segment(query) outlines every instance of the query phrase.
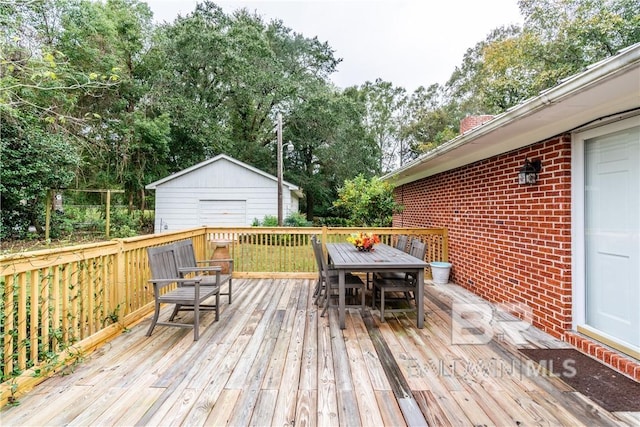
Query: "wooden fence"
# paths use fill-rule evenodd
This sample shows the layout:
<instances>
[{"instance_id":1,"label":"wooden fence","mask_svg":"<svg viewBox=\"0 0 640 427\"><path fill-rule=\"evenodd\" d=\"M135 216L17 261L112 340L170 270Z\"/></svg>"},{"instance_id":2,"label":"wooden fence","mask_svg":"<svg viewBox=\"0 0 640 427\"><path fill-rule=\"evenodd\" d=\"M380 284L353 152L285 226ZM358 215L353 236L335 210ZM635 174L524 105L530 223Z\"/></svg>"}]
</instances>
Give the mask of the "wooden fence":
<instances>
[{"instance_id":1,"label":"wooden fence","mask_svg":"<svg viewBox=\"0 0 640 427\"><path fill-rule=\"evenodd\" d=\"M153 292L148 283L149 275L146 248L190 238L200 259L211 259L217 247L225 247L234 261L234 277L296 277L303 278L316 277L317 269L310 244L310 237L317 234L325 242L344 241L350 234L365 231L379 234L383 243L393 244L395 235L406 234L425 241L428 248L425 261L448 261L448 239L446 229L396 228L266 228L262 227L228 228L202 227L183 231L112 240L107 242L7 255L0 258L0 294L3 302L0 311L3 341L1 358L0 408L63 367L77 360L149 315L153 310Z\"/></svg>"}]
</instances>

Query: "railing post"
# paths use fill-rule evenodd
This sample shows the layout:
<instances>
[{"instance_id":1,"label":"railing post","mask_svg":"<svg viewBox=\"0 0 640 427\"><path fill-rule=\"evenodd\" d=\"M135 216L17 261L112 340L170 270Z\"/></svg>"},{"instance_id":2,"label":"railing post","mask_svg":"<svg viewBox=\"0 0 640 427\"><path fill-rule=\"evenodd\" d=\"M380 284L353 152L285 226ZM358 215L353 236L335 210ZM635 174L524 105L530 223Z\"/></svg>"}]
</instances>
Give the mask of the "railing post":
<instances>
[{"instance_id":1,"label":"railing post","mask_svg":"<svg viewBox=\"0 0 640 427\"><path fill-rule=\"evenodd\" d=\"M443 232L443 242L442 246L443 254L443 261L448 262L448 229L444 227Z\"/></svg>"},{"instance_id":2,"label":"railing post","mask_svg":"<svg viewBox=\"0 0 640 427\"><path fill-rule=\"evenodd\" d=\"M114 288L113 299L111 299L111 307L109 307L109 312L114 311L120 304L123 309L121 313L123 316L130 313L130 308L126 300L126 281L127 283L124 247L124 243L122 239L117 239L118 245L115 255L114 279Z\"/></svg>"},{"instance_id":3,"label":"railing post","mask_svg":"<svg viewBox=\"0 0 640 427\"><path fill-rule=\"evenodd\" d=\"M327 243L328 233L328 229L326 225L323 225L322 230L322 239L321 241L326 244Z\"/></svg>"}]
</instances>

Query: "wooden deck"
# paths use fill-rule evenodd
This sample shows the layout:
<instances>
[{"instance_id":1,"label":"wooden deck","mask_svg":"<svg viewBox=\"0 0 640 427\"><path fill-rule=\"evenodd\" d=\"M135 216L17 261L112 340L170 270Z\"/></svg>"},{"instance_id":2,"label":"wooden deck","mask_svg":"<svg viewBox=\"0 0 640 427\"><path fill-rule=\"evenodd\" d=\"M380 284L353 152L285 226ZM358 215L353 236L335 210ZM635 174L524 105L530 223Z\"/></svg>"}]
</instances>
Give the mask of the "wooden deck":
<instances>
[{"instance_id":1,"label":"wooden deck","mask_svg":"<svg viewBox=\"0 0 640 427\"><path fill-rule=\"evenodd\" d=\"M234 300L231 306L224 297L220 321L213 323L213 312L204 315L199 342L194 342L192 330L157 326L151 338L144 335L151 320L147 319L94 353L63 375L54 376L20 399L19 406L4 408L0 414L1 425L234 425L305 425L388 426L411 425L520 425L640 425L639 413L610 413L541 370L527 371L531 366L518 353L511 333L500 334L484 345L451 345L451 303L482 301L455 285L425 285L425 329L416 329L415 314L392 316L381 324L377 310L347 310L346 330L339 330L335 308L322 318L312 300L313 281L294 279L238 280L234 281ZM518 345L548 347L567 345L531 328L524 333L528 343Z\"/></svg>"}]
</instances>

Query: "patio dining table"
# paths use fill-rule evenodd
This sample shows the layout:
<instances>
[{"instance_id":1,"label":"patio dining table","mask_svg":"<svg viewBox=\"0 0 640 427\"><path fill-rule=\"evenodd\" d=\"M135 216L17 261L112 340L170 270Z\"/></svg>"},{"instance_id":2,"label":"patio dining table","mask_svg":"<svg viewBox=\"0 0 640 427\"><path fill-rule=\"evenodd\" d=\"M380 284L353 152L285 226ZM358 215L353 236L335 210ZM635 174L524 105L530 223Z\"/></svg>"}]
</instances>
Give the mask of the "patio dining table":
<instances>
[{"instance_id":1,"label":"patio dining table","mask_svg":"<svg viewBox=\"0 0 640 427\"><path fill-rule=\"evenodd\" d=\"M377 244L372 252L358 251L351 243L327 243L326 245L329 261L339 274L339 303L338 308L340 328L345 329L345 273L352 272L375 273L380 272L404 272L416 274L417 278L415 292L417 311L417 328L423 328L424 318L424 306L422 302L424 294L424 268L428 266L426 262L410 255L405 252L384 244Z\"/></svg>"}]
</instances>

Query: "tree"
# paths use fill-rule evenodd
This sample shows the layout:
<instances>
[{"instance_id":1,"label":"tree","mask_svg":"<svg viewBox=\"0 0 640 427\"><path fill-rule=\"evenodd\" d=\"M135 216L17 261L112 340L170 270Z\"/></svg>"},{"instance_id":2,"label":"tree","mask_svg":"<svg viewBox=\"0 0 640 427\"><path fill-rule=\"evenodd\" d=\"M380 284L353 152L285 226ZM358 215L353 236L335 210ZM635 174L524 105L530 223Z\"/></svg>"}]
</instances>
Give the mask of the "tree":
<instances>
[{"instance_id":1,"label":"tree","mask_svg":"<svg viewBox=\"0 0 640 427\"><path fill-rule=\"evenodd\" d=\"M477 43L473 48L468 49L463 58L462 64L456 68L445 85L444 91L445 97L444 103L452 105L460 112L459 116L482 114L498 114L504 110L504 106L497 106L493 103L487 102L483 86L487 84L488 75L485 68L484 53L488 46L516 36L520 33L521 29L515 26L497 28L490 32L486 39Z\"/></svg>"},{"instance_id":2,"label":"tree","mask_svg":"<svg viewBox=\"0 0 640 427\"><path fill-rule=\"evenodd\" d=\"M84 145L83 154L88 163L96 166L99 170L89 175L82 184L102 188L123 187L127 193L130 209L137 206L143 209L145 200L144 186L147 181L160 177L159 171L166 172L165 168L169 135L168 117L148 103L146 96L148 91L146 70L141 65L151 33L151 13L147 5L137 0L107 0L106 3L83 1L71 4L63 16L64 31L58 44L58 49L68 52L69 62L78 71L98 66L102 75L109 70L118 70L120 84L108 90L79 93L77 109L79 113L101 118L90 126L84 126L81 131L84 138L92 143Z\"/></svg>"},{"instance_id":3,"label":"tree","mask_svg":"<svg viewBox=\"0 0 640 427\"><path fill-rule=\"evenodd\" d=\"M391 225L393 214L401 211L402 206L395 202L393 195L393 187L389 182L383 181L376 177L367 180L363 175L359 175L353 179L345 181L343 186L339 190L339 198L334 202L334 206L345 210L348 214L350 226L369 227L386 227Z\"/></svg>"},{"instance_id":4,"label":"tree","mask_svg":"<svg viewBox=\"0 0 640 427\"><path fill-rule=\"evenodd\" d=\"M303 188L305 193L303 208L308 218L328 215L339 186L347 179L355 176L360 173L370 176L377 170L378 149L363 125L364 106L353 92L342 93L323 85L319 85L304 95L304 101L296 104L285 118L284 141L291 141L296 149L285 160L285 176Z\"/></svg>"},{"instance_id":5,"label":"tree","mask_svg":"<svg viewBox=\"0 0 640 427\"><path fill-rule=\"evenodd\" d=\"M74 129L86 128L93 119L77 114L78 96L83 93L112 88L118 84L118 76L110 72L100 76L91 69L84 72L75 68L71 63L67 54L56 47L61 38L63 18L73 3L64 1L54 2L20 1L0 4L0 15L2 36L0 40L0 111L2 155L1 194L2 216L2 229L0 237L24 237L29 226L34 225L39 231L46 201L45 195L49 188L65 188L75 178L80 164L80 138Z\"/></svg>"},{"instance_id":6,"label":"tree","mask_svg":"<svg viewBox=\"0 0 640 427\"><path fill-rule=\"evenodd\" d=\"M466 51L461 65L456 68L444 87L432 86L423 94L416 92L408 110L412 117L401 131L416 152L428 150L456 136L460 120L468 115L487 114L499 114L548 88L555 86L563 79L579 72L589 65L614 54L620 49L640 41L640 5L636 2L625 0L604 1L596 0L521 0L519 5L525 20L523 27L513 26L495 28L485 39Z\"/></svg>"},{"instance_id":7,"label":"tree","mask_svg":"<svg viewBox=\"0 0 640 427\"><path fill-rule=\"evenodd\" d=\"M589 65L612 55L620 49L640 41L640 3L628 0L603 1L599 0L520 0L519 5L526 22L523 27L502 27L491 32L487 37L466 53L461 67L457 67L446 85L449 101L458 103L460 110L467 114L498 114L540 92L556 85L563 79L579 72Z\"/></svg>"},{"instance_id":8,"label":"tree","mask_svg":"<svg viewBox=\"0 0 640 427\"><path fill-rule=\"evenodd\" d=\"M178 18L173 25L165 25L157 36L158 44L150 53L148 61L159 66L163 70L155 75L152 96L163 101L171 118L172 139L171 155L177 169L189 166L221 152L225 152L256 167L275 172L275 153L270 149L274 138L273 128L277 111L284 113L298 101L308 86L326 83L326 77L334 71L338 62L327 44L294 33L279 21L264 22L261 17L242 9L228 16L214 3L206 2L197 6L195 11L187 16ZM187 151L196 154L190 157Z\"/></svg>"},{"instance_id":9,"label":"tree","mask_svg":"<svg viewBox=\"0 0 640 427\"><path fill-rule=\"evenodd\" d=\"M459 121L457 113L451 104L444 103L444 88L437 83L428 88L420 87L410 96L406 105L403 124L400 128L400 139L404 141L403 162L409 161L415 158L420 154L439 145L457 136L458 128L455 124Z\"/></svg>"},{"instance_id":10,"label":"tree","mask_svg":"<svg viewBox=\"0 0 640 427\"><path fill-rule=\"evenodd\" d=\"M366 106L365 124L379 148L380 156L378 170L383 173L392 170L401 163L402 151L400 132L403 108L407 101L406 90L401 87L395 87L392 83L376 79L374 83L368 82L361 86L360 90Z\"/></svg>"},{"instance_id":11,"label":"tree","mask_svg":"<svg viewBox=\"0 0 640 427\"><path fill-rule=\"evenodd\" d=\"M49 189L66 188L74 178L81 159L72 144L62 135L48 132L26 119L19 119L4 122L0 128L0 151L2 155L2 167L0 167L0 204L2 208L0 215L0 238L26 238L29 226L34 225L40 233L42 229L45 203L51 203L46 198Z\"/></svg>"}]
</instances>

